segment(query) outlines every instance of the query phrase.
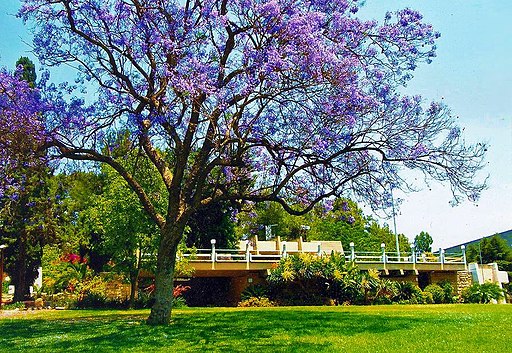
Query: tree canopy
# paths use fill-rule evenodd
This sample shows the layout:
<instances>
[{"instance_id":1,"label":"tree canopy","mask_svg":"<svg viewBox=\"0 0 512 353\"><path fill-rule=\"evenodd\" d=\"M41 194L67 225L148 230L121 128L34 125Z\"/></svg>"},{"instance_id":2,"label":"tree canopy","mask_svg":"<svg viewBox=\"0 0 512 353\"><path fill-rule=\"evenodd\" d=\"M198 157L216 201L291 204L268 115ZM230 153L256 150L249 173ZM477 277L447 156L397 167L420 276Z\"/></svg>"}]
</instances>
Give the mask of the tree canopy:
<instances>
[{"instance_id":1,"label":"tree canopy","mask_svg":"<svg viewBox=\"0 0 512 353\"><path fill-rule=\"evenodd\" d=\"M433 240L429 233L423 231L415 237L414 242L415 248L417 252L430 252L432 251L432 247Z\"/></svg>"},{"instance_id":2,"label":"tree canopy","mask_svg":"<svg viewBox=\"0 0 512 353\"><path fill-rule=\"evenodd\" d=\"M45 140L53 155L76 160L90 160L109 164L135 192L144 209L161 230L156 279L155 303L149 319L150 323L166 323L170 318L172 279L176 251L189 218L201 207L219 201L276 201L290 213L302 214L311 210L318 201L331 196L350 196L377 209L390 207L392 188L411 189L415 186L403 178L402 169L417 169L429 178L450 183L456 203L464 197L477 198L484 185L475 180L475 174L482 166L485 145L466 145L447 107L437 101L426 105L420 96L403 96L398 89L409 81L417 65L430 62L435 55L435 42L439 35L417 12L410 9L386 13L382 22L361 20L357 16L359 2L343 0L256 0L148 1L95 0L81 1L59 0L24 0L19 16L34 26L34 52L44 65L72 65L78 70L77 86L95 90L94 97L74 93L74 84L53 85L42 75L42 103L37 110L46 118ZM135 173L114 158L105 136L121 128L130 131L130 140L154 165L168 193L165 208L160 209Z\"/></svg>"},{"instance_id":3,"label":"tree canopy","mask_svg":"<svg viewBox=\"0 0 512 353\"><path fill-rule=\"evenodd\" d=\"M484 263L489 263L499 261L512 261L512 248L508 244L506 240L502 238L498 235L493 236L484 238L476 244L469 244L467 251L467 255L468 261L473 262Z\"/></svg>"}]
</instances>

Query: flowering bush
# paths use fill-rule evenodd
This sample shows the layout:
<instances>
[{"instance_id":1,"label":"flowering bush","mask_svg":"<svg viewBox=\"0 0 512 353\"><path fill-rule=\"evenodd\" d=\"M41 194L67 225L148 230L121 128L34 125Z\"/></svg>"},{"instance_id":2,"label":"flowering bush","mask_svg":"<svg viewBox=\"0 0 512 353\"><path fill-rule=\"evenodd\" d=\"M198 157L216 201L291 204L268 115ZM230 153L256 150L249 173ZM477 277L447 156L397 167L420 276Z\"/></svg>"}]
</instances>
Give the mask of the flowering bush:
<instances>
[{"instance_id":1,"label":"flowering bush","mask_svg":"<svg viewBox=\"0 0 512 353\"><path fill-rule=\"evenodd\" d=\"M266 297L250 297L250 298L243 300L239 302L238 307L272 307L276 306L276 303L275 303L268 298Z\"/></svg>"},{"instance_id":2,"label":"flowering bush","mask_svg":"<svg viewBox=\"0 0 512 353\"><path fill-rule=\"evenodd\" d=\"M58 249L49 246L45 246L43 250L43 270L45 274L43 278L43 286L42 291L51 294L62 292L79 293L82 285L85 280L92 277L93 273L87 263L87 259L75 253L68 253L61 255Z\"/></svg>"},{"instance_id":3,"label":"flowering bush","mask_svg":"<svg viewBox=\"0 0 512 353\"><path fill-rule=\"evenodd\" d=\"M191 288L190 286L189 286L178 285L173 288L173 298L177 298L181 296Z\"/></svg>"}]
</instances>

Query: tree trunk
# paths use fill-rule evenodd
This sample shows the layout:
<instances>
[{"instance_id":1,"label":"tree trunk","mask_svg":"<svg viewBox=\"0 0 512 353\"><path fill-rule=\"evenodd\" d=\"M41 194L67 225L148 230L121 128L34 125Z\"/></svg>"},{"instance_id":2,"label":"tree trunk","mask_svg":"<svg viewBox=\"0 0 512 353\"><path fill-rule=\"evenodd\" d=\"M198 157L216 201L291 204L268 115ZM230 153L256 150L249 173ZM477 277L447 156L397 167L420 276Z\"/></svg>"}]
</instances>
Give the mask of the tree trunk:
<instances>
[{"instance_id":1,"label":"tree trunk","mask_svg":"<svg viewBox=\"0 0 512 353\"><path fill-rule=\"evenodd\" d=\"M135 303L135 299L137 288L139 276L139 269L137 269L130 274L130 297L129 308L133 310Z\"/></svg>"},{"instance_id":2,"label":"tree trunk","mask_svg":"<svg viewBox=\"0 0 512 353\"><path fill-rule=\"evenodd\" d=\"M166 325L170 323L173 295L174 272L175 268L177 248L183 234L184 226L173 226L171 227L162 229L160 244L157 260L157 267L155 275L155 290L154 294L155 302L151 309L150 315L146 323L152 325Z\"/></svg>"},{"instance_id":3,"label":"tree trunk","mask_svg":"<svg viewBox=\"0 0 512 353\"><path fill-rule=\"evenodd\" d=\"M18 257L16 261L16 264L14 280L15 289L13 299L14 302L19 302L24 301L29 293L29 287L26 282L26 258L25 239L25 235L23 230L18 241Z\"/></svg>"}]
</instances>

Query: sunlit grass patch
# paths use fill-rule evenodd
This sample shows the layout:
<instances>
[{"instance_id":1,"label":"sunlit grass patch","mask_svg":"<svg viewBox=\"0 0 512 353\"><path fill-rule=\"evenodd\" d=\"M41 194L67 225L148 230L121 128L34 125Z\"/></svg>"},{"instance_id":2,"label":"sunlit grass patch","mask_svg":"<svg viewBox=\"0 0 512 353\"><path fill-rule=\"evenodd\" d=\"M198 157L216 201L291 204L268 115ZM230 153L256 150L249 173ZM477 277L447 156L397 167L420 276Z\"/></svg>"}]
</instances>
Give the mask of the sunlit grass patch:
<instances>
[{"instance_id":1,"label":"sunlit grass patch","mask_svg":"<svg viewBox=\"0 0 512 353\"><path fill-rule=\"evenodd\" d=\"M163 327L148 327L144 321L148 314L147 310L127 311L47 311L3 317L0 320L0 351L45 352L77 351L82 352L276 352L462 352L507 352L512 342L509 333L512 322L512 305L436 305L408 306L394 305L389 306L347 307L289 307L267 308L199 308L176 310L173 315L173 324Z\"/></svg>"}]
</instances>

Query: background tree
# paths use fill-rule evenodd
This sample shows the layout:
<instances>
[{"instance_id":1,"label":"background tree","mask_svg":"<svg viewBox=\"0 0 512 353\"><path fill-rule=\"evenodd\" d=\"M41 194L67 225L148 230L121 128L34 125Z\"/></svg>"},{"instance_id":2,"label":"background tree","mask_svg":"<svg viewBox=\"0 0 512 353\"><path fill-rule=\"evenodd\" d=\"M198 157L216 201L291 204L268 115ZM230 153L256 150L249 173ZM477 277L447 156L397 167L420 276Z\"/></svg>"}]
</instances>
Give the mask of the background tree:
<instances>
[{"instance_id":1,"label":"background tree","mask_svg":"<svg viewBox=\"0 0 512 353\"><path fill-rule=\"evenodd\" d=\"M0 145L4 153L8 153L2 160L0 171L0 201L0 242L10 245L5 251L6 259L6 270L11 278L11 282L15 287L13 301L22 301L30 294L29 289L38 275L38 269L41 265L42 249L45 243L51 242L55 231L55 224L53 214L52 199L49 186L51 174L44 151L40 148L43 142L38 132L43 129L36 107L37 95L34 91L36 77L34 64L27 57L21 57L16 63L17 69L12 77L6 72L0 73ZM35 106L26 108L23 104ZM11 105L11 101L17 104Z\"/></svg>"},{"instance_id":2,"label":"background tree","mask_svg":"<svg viewBox=\"0 0 512 353\"><path fill-rule=\"evenodd\" d=\"M352 241L357 251L363 251L380 252L382 243L386 244L386 251L396 251L396 239L394 234L386 224L382 226L370 216L365 216L361 208L352 200L345 198L339 198L332 202L328 202L323 212L317 212L315 220L312 222L311 237L312 240L340 240L346 252L350 247L349 245ZM410 245L408 239L403 234L399 234L399 244L401 251L410 251Z\"/></svg>"},{"instance_id":3,"label":"background tree","mask_svg":"<svg viewBox=\"0 0 512 353\"><path fill-rule=\"evenodd\" d=\"M41 61L50 65L75 64L80 72L78 79L97 90L97 100L90 105L80 98L58 93L49 85L43 94L52 104L45 106L53 151L60 157L78 160L92 160L108 164L121 175L135 192L148 215L160 229L156 279L155 303L149 318L150 323L169 323L176 252L190 217L201 207L219 201L275 201L292 214L306 214L324 197L346 195L380 209L390 206L390 188L410 189L411 185L401 177L402 168L419 169L426 177L450 183L456 203L466 196L474 200L484 186L474 181L475 173L481 168L485 145L466 146L446 107L438 102L425 106L420 97L402 97L397 89L408 81L417 65L435 56L435 39L439 36L419 13L408 9L386 14L383 23L357 19L357 1L248 1L244 0L164 1L128 1L108 0L100 2L57 0L24 0L19 16L35 26L34 51ZM155 166L168 192L165 209L159 209L136 176L105 151L103 135L119 128L130 130L130 138Z\"/></svg>"},{"instance_id":4,"label":"background tree","mask_svg":"<svg viewBox=\"0 0 512 353\"><path fill-rule=\"evenodd\" d=\"M417 252L421 252L422 253L427 252L431 252L432 250L431 246L433 242L433 240L429 233L423 231L419 233L421 234L416 235L414 242L415 248Z\"/></svg>"},{"instance_id":5,"label":"background tree","mask_svg":"<svg viewBox=\"0 0 512 353\"><path fill-rule=\"evenodd\" d=\"M310 240L337 240L341 241L344 249L348 251L350 242L354 242L355 246L359 251L372 249L374 244L369 238L369 234L366 230L367 224L367 220L364 215L363 212L355 202L346 198L338 198L333 202L330 200L326 202L325 207L321 212L317 212L315 220L311 223ZM374 250L378 251L380 247L380 242Z\"/></svg>"},{"instance_id":6,"label":"background tree","mask_svg":"<svg viewBox=\"0 0 512 353\"><path fill-rule=\"evenodd\" d=\"M512 261L512 250L505 239L502 238L497 235L490 237L484 238L479 242L475 244L470 244L467 249L467 257L469 262L476 262L484 264L499 261Z\"/></svg>"},{"instance_id":7,"label":"background tree","mask_svg":"<svg viewBox=\"0 0 512 353\"><path fill-rule=\"evenodd\" d=\"M27 57L21 57L17 60L16 64L16 68L21 67L21 77L20 75L21 80L28 82L30 87L34 89L37 77L37 76L34 63Z\"/></svg>"},{"instance_id":8,"label":"background tree","mask_svg":"<svg viewBox=\"0 0 512 353\"><path fill-rule=\"evenodd\" d=\"M396 252L396 237L394 232L390 230L389 225L385 224L381 226L374 220L370 218L369 223L366 230L369 234L368 238L371 240L371 249L366 250L373 251L380 251L380 247L383 242L386 246L386 252ZM397 234L398 238L399 246L401 252L411 252L410 244L408 238L403 234Z\"/></svg>"},{"instance_id":9,"label":"background tree","mask_svg":"<svg viewBox=\"0 0 512 353\"><path fill-rule=\"evenodd\" d=\"M130 306L133 307L135 300L140 271L144 269L154 272L154 267L157 245L154 234L158 234L158 229L145 213L132 190L127 187L125 181L114 171L106 166L102 168L105 175L105 185L103 194L96 201L96 207L100 210L102 215L103 232L99 252L107 257L113 265L112 269L124 275L130 282Z\"/></svg>"},{"instance_id":10,"label":"background tree","mask_svg":"<svg viewBox=\"0 0 512 353\"><path fill-rule=\"evenodd\" d=\"M234 248L238 246L237 242L238 238L235 233L235 225L233 219L233 210L229 203L223 202L215 202L200 208L192 215L187 224L189 228L186 238L186 244L188 247L207 248L211 248L211 239L216 239L216 246L219 248Z\"/></svg>"},{"instance_id":11,"label":"background tree","mask_svg":"<svg viewBox=\"0 0 512 353\"><path fill-rule=\"evenodd\" d=\"M307 215L301 216L294 216L285 211L280 204L273 202L263 202L259 203L245 205L243 209L236 215L237 225L235 229L238 238L248 239L256 237L260 240L266 240L268 235L266 227L272 226L270 232L272 239L279 237L284 240L296 240L299 236L303 235L305 240L307 235L301 227L303 225L310 225L314 217L313 212Z\"/></svg>"}]
</instances>

